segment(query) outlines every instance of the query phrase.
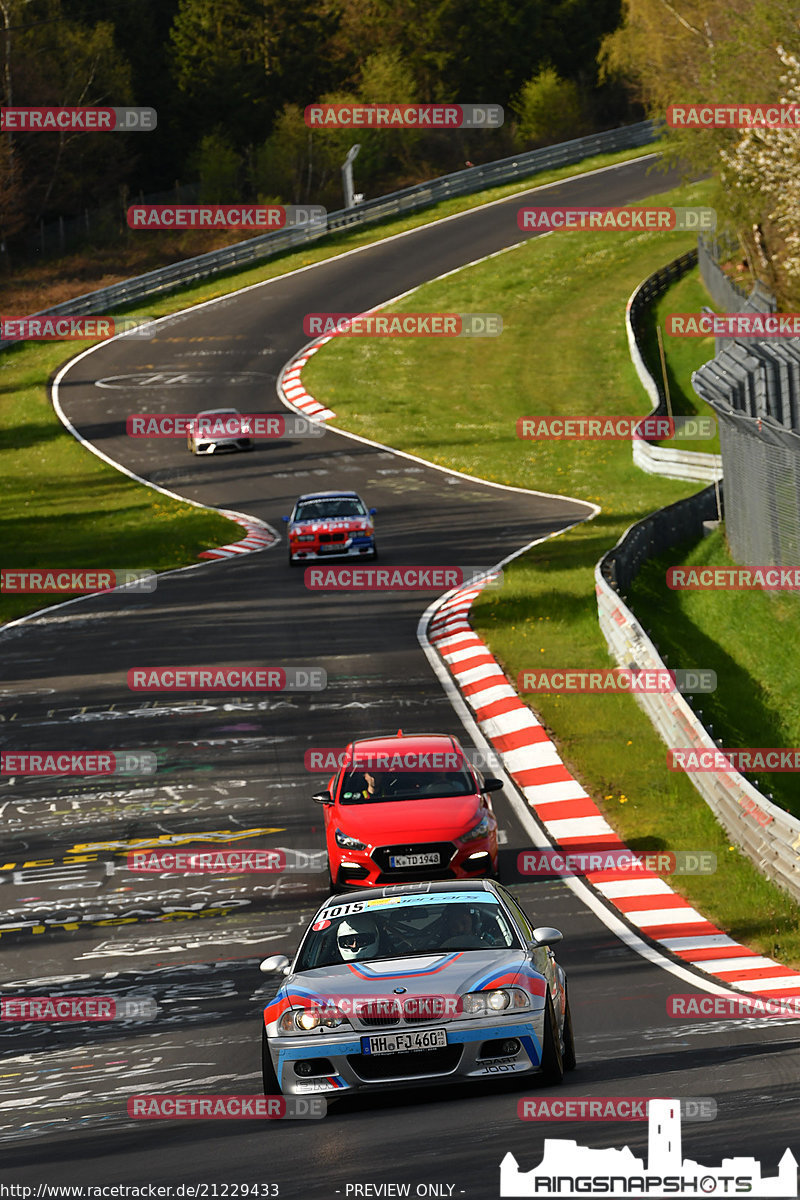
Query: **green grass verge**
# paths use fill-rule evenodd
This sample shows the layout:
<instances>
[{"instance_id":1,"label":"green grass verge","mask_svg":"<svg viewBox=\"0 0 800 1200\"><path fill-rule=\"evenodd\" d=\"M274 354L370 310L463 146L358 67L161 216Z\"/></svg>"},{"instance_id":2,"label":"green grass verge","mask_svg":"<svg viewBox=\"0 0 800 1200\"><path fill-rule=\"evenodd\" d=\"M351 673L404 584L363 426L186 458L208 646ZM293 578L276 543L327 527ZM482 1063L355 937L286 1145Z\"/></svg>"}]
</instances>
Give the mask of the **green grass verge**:
<instances>
[{"instance_id":1,"label":"green grass verge","mask_svg":"<svg viewBox=\"0 0 800 1200\"><path fill-rule=\"evenodd\" d=\"M433 461L495 481L593 500L603 507L600 516L533 550L506 570L503 591L483 593L473 609L473 622L511 677L530 667L608 667L607 648L598 627L593 575L595 563L632 521L695 490L697 486L645 475L633 467L630 443L520 442L515 435L515 419L526 414L642 414L648 406L629 358L624 325L625 302L638 282L692 245L690 236L646 232L635 237L573 233L539 239L418 290L397 307L398 311L493 311L503 315L503 336L487 340L341 339L329 342L303 370L308 391L333 409L343 427ZM718 855L718 871L710 877L674 877L672 885L715 922L758 951L800 966L800 909L732 847L688 779L666 770L666 747L631 697L538 695L528 699L556 741L565 760L623 838L635 848L711 850ZM703 184L649 200L648 204L704 204L708 185ZM693 662L690 647L683 648L674 665L706 667L705 654Z\"/></svg>"},{"instance_id":2,"label":"green grass verge","mask_svg":"<svg viewBox=\"0 0 800 1200\"><path fill-rule=\"evenodd\" d=\"M4 566L22 569L53 566L168 569L194 561L201 550L241 538L241 527L215 514L174 501L130 480L81 447L61 426L48 400L47 381L62 363L93 343L86 341L69 345L23 344L0 353L0 497L4 506L0 523ZM215 298L435 220L529 188L653 153L658 143L635 150L594 156L574 165L538 174L528 179L448 201L408 216L330 236L302 250L287 252L249 270L229 273L123 310L131 315L157 317ZM63 598L0 594L0 625Z\"/></svg>"},{"instance_id":3,"label":"green grass verge","mask_svg":"<svg viewBox=\"0 0 800 1200\"><path fill-rule=\"evenodd\" d=\"M66 567L145 568L158 571L194 561L202 550L244 537L242 527L217 514L175 501L132 481L88 451L63 429L53 410L44 382L64 357L64 347L44 344L0 356L0 420L3 430L0 463L0 541L3 547L2 566L8 568ZM0 597L0 621L6 622L68 597L3 593Z\"/></svg>"},{"instance_id":4,"label":"green grass verge","mask_svg":"<svg viewBox=\"0 0 800 1200\"><path fill-rule=\"evenodd\" d=\"M665 572L668 566L734 566L721 529L698 542L682 546L648 562L630 588L630 600L639 619L648 627L671 662L680 662L687 649L692 658L715 670L724 685L701 700L704 722L711 722L715 736L725 746L757 747L800 746L800 698L797 687L797 659L786 648L800 643L800 601L794 593L714 591L672 591L665 586ZM800 818L800 803L796 775L775 772L752 777L752 782L784 808Z\"/></svg>"}]
</instances>

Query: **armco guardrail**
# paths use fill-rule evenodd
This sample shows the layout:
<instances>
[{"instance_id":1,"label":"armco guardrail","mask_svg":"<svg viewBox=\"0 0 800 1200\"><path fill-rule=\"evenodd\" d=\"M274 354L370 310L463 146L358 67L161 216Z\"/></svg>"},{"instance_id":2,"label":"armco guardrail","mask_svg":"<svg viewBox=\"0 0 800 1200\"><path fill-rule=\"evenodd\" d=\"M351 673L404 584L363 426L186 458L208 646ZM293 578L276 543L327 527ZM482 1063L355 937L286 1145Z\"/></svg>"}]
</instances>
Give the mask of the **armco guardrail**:
<instances>
[{"instance_id":1,"label":"armco guardrail","mask_svg":"<svg viewBox=\"0 0 800 1200\"><path fill-rule=\"evenodd\" d=\"M327 231L341 230L421 209L449 198L473 193L545 170L575 163L596 154L640 147L656 140L663 122L645 121L636 124L576 139L446 175L328 215ZM220 273L251 264L325 236L326 230L294 228L263 235L132 278L41 311L32 315L61 314L82 315L104 313ZM14 343L0 341L0 350Z\"/></svg>"},{"instance_id":2,"label":"armco guardrail","mask_svg":"<svg viewBox=\"0 0 800 1200\"><path fill-rule=\"evenodd\" d=\"M667 669L658 651L622 597L644 561L685 538L701 534L703 521L717 517L714 486L652 514L629 528L594 569L599 622L612 656L621 665L653 669ZM733 842L740 847L761 872L800 901L800 821L771 802L738 772L685 772ZM636 699L668 747L716 750L717 745L683 696L678 691L666 694L636 694Z\"/></svg>"},{"instance_id":3,"label":"armco guardrail","mask_svg":"<svg viewBox=\"0 0 800 1200\"><path fill-rule=\"evenodd\" d=\"M644 312L653 299L662 294L673 282L695 266L698 260L698 250L692 250L677 258L651 275L634 290L626 305L626 325L630 355L638 376L653 405L650 416L667 416L666 396L662 383L655 379L646 366L640 345ZM642 439L633 439L633 460L635 465L646 472L691 481L711 481L722 477L722 456L670 447L660 447Z\"/></svg>"}]
</instances>

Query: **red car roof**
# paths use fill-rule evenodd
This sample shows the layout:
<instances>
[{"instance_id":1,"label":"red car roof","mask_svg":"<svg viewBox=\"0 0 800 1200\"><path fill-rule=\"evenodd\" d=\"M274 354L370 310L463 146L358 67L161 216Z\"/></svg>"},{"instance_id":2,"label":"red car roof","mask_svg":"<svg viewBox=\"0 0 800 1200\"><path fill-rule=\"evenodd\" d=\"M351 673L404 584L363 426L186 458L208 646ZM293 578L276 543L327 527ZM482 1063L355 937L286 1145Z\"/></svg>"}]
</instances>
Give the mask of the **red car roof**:
<instances>
[{"instance_id":1,"label":"red car roof","mask_svg":"<svg viewBox=\"0 0 800 1200\"><path fill-rule=\"evenodd\" d=\"M354 751L365 749L373 752L401 755L408 752L421 753L452 753L454 749L463 754L461 747L452 735L430 734L403 734L361 739L352 742L346 749Z\"/></svg>"}]
</instances>

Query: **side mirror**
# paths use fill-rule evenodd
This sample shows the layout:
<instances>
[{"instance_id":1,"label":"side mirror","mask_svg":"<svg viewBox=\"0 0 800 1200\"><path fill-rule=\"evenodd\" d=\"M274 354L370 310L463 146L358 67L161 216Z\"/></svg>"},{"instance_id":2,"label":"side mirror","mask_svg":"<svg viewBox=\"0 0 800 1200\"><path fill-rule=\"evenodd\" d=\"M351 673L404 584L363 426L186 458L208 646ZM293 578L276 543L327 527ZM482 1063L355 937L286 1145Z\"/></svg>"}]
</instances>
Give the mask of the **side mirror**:
<instances>
[{"instance_id":1,"label":"side mirror","mask_svg":"<svg viewBox=\"0 0 800 1200\"><path fill-rule=\"evenodd\" d=\"M290 961L288 957L282 954L278 954L267 958L260 963L259 969L261 973L268 974L276 972L280 972L285 975L289 973Z\"/></svg>"},{"instance_id":2,"label":"side mirror","mask_svg":"<svg viewBox=\"0 0 800 1200\"><path fill-rule=\"evenodd\" d=\"M376 510L378 509L374 507L369 509L369 515L376 515L378 510Z\"/></svg>"},{"instance_id":3,"label":"side mirror","mask_svg":"<svg viewBox=\"0 0 800 1200\"><path fill-rule=\"evenodd\" d=\"M504 787L503 781L494 777L485 777L482 790L485 792L490 792L499 790Z\"/></svg>"},{"instance_id":4,"label":"side mirror","mask_svg":"<svg viewBox=\"0 0 800 1200\"><path fill-rule=\"evenodd\" d=\"M288 523L290 519L291 518L287 515L282 515L281 519L283 523Z\"/></svg>"},{"instance_id":5,"label":"side mirror","mask_svg":"<svg viewBox=\"0 0 800 1200\"><path fill-rule=\"evenodd\" d=\"M551 927L537 927L534 931L534 946L539 946L543 945L552 946L563 941L563 934L558 929Z\"/></svg>"},{"instance_id":6,"label":"side mirror","mask_svg":"<svg viewBox=\"0 0 800 1200\"><path fill-rule=\"evenodd\" d=\"M315 793L312 797L313 801L323 804L333 804L333 799L329 791L325 790Z\"/></svg>"}]
</instances>

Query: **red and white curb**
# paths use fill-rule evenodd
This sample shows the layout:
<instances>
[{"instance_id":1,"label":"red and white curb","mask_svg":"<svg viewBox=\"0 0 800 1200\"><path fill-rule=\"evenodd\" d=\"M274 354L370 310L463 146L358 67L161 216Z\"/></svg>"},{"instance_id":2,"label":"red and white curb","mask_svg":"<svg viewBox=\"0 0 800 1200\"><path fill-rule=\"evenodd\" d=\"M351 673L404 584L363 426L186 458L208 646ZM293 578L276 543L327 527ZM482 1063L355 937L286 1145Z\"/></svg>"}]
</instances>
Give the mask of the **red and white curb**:
<instances>
[{"instance_id":1,"label":"red and white curb","mask_svg":"<svg viewBox=\"0 0 800 1200\"><path fill-rule=\"evenodd\" d=\"M310 343L288 362L281 373L277 383L278 391L287 405L302 415L324 421L336 416L335 412L323 405L307 392L300 379L302 370L309 358L331 339L329 335Z\"/></svg>"},{"instance_id":2,"label":"red and white curb","mask_svg":"<svg viewBox=\"0 0 800 1200\"><path fill-rule=\"evenodd\" d=\"M522 700L484 642L469 625L468 613L475 598L486 585L487 579L457 591L444 599L428 624L427 635L473 713L477 725L501 757L505 767L553 843L562 849L619 850L627 848L581 785L571 775L541 723ZM638 933L689 966L720 983L744 992L779 997L800 995L800 973L739 944L705 918L655 873L606 870L587 874L586 880Z\"/></svg>"},{"instance_id":3,"label":"red and white curb","mask_svg":"<svg viewBox=\"0 0 800 1200\"><path fill-rule=\"evenodd\" d=\"M216 510L223 516L234 521L245 529L246 537L240 541L201 552L198 557L204 559L221 559L259 551L273 545L280 540L279 536L265 523L254 517L244 515L228 510Z\"/></svg>"}]
</instances>

